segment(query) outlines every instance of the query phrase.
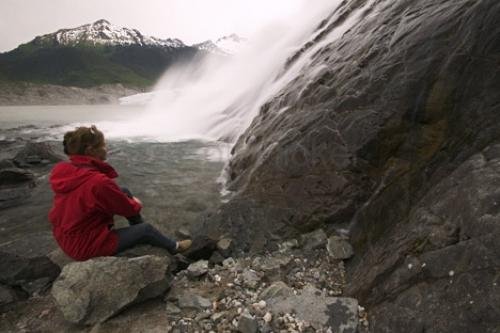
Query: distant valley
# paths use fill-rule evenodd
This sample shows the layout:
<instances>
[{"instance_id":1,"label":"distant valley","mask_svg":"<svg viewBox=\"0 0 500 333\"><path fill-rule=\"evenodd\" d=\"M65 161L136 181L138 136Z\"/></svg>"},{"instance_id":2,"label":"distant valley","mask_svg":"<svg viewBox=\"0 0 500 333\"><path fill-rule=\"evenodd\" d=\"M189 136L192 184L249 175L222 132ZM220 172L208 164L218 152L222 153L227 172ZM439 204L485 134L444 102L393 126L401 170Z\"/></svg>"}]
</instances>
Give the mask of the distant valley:
<instances>
[{"instance_id":1,"label":"distant valley","mask_svg":"<svg viewBox=\"0 0 500 333\"><path fill-rule=\"evenodd\" d=\"M71 103L72 90L63 87L74 87L86 89L105 86L106 94L93 96L75 101L76 104L110 101L134 91L138 92L150 90L167 68L175 64L190 62L209 54L214 54L221 57L229 55L244 39L234 35L224 37L215 42L210 41L188 46L178 39L162 39L143 35L138 30L118 27L105 20L100 20L93 23L70 29L61 29L54 33L39 36L9 52L0 53L0 104L52 104Z\"/></svg>"}]
</instances>

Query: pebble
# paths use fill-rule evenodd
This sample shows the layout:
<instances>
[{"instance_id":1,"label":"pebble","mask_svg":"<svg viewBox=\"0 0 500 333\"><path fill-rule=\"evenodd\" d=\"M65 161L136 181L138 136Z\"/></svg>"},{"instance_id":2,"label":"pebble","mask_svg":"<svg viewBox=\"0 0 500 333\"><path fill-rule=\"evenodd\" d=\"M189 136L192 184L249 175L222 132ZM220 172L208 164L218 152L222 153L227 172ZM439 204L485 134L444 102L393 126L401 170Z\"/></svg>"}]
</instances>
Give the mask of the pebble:
<instances>
[{"instance_id":1,"label":"pebble","mask_svg":"<svg viewBox=\"0 0 500 333\"><path fill-rule=\"evenodd\" d=\"M267 303L263 300L260 301L256 303L253 303L252 306L253 307L256 309L261 309L265 308L267 304L265 304Z\"/></svg>"},{"instance_id":2,"label":"pebble","mask_svg":"<svg viewBox=\"0 0 500 333\"><path fill-rule=\"evenodd\" d=\"M266 312L266 313L263 318L263 320L267 323L271 322L272 318L272 314L270 312Z\"/></svg>"},{"instance_id":3,"label":"pebble","mask_svg":"<svg viewBox=\"0 0 500 333\"><path fill-rule=\"evenodd\" d=\"M189 290L189 294L197 295L210 301L210 307L202 307L194 320L185 320L176 322L170 322L172 332L228 332L242 329L248 332L310 332L312 328L308 322L303 321L293 313L280 314L272 312L270 305L271 300L279 295L298 295L305 286L310 285L321 291L324 296L328 295L332 296L341 295L345 282L344 267L342 261L335 260L329 256L321 256L319 252L325 249L319 249L311 253L296 252L294 257L291 253L275 252L269 253L265 256L233 259L229 258L225 259L222 266L206 267L209 279L188 279L187 271L182 271L174 277L173 285L180 287L187 283L185 290ZM267 298L263 297L267 289L271 287L281 292L276 295L270 293ZM183 308L178 317L188 317L193 315ZM284 256L288 260L286 265L270 265L276 262L282 262ZM327 327L315 327L313 331L326 332ZM364 325L365 317L359 316L359 323ZM281 276L287 276L286 284L281 280ZM317 259L309 260L306 256L313 255ZM270 279L271 275L278 280Z\"/></svg>"}]
</instances>

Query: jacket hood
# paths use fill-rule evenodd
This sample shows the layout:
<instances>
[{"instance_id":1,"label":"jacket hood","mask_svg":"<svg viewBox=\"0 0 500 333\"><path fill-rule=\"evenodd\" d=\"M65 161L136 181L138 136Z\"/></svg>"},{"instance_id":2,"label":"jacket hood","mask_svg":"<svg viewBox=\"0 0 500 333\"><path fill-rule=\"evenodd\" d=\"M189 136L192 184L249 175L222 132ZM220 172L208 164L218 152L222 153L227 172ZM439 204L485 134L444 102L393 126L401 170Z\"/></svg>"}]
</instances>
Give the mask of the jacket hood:
<instances>
[{"instance_id":1,"label":"jacket hood","mask_svg":"<svg viewBox=\"0 0 500 333\"><path fill-rule=\"evenodd\" d=\"M103 174L111 178L115 178L118 176L113 167L104 162L88 156L78 155L70 155L70 161L60 162L52 170L49 181L54 192L59 193L64 193L72 191L97 174Z\"/></svg>"}]
</instances>

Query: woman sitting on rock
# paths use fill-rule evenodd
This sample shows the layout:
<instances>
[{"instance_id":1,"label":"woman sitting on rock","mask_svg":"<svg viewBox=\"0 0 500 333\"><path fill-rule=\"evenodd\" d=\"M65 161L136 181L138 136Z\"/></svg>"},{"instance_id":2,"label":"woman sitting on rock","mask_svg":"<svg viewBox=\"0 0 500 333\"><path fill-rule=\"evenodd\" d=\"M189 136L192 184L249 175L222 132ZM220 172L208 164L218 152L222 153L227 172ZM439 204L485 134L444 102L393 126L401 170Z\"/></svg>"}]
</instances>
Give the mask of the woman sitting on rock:
<instances>
[{"instance_id":1,"label":"woman sitting on rock","mask_svg":"<svg viewBox=\"0 0 500 333\"><path fill-rule=\"evenodd\" d=\"M190 239L177 242L165 236L148 223L144 223L139 213L142 207L141 201L133 196L127 189L119 187L113 179L118 176L113 167L105 162L107 151L103 133L94 126L89 127L79 127L65 134L63 143L65 152L69 157L69 161L61 162L54 167L50 176L50 184L55 194L52 208L49 214L49 219L53 226L53 235L64 252L75 260L86 260L93 257L114 255L137 244L148 244L165 248L171 253L186 251L191 245ZM113 215L121 215L128 219L130 226L118 229L113 229L114 224Z\"/></svg>"}]
</instances>

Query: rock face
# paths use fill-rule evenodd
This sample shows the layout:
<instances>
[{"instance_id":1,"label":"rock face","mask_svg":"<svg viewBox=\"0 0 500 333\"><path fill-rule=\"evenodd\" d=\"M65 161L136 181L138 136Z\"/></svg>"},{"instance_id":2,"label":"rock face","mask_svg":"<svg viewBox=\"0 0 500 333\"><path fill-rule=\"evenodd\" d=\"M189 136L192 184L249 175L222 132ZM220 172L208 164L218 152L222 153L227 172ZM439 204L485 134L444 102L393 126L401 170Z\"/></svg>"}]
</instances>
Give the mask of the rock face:
<instances>
[{"instance_id":1,"label":"rock face","mask_svg":"<svg viewBox=\"0 0 500 333\"><path fill-rule=\"evenodd\" d=\"M169 263L168 258L155 256L144 256L129 259L121 257L105 257L69 264L64 267L61 274L54 284L52 290L52 294L56 301L66 320L74 323L85 324L94 324L102 322L117 313L130 304L159 296L165 292L169 286L168 269Z\"/></svg>"},{"instance_id":2,"label":"rock face","mask_svg":"<svg viewBox=\"0 0 500 333\"><path fill-rule=\"evenodd\" d=\"M426 194L411 210L407 221L396 226L386 237L382 238L372 252L365 255L363 265L354 267L348 292L357 294L368 304L374 305L371 309L371 323L375 332L401 331L416 332L424 330L434 332L495 332L499 326L500 288L498 278L500 270L500 226L498 222L500 213L500 145L496 144L487 148L482 152L473 156ZM450 318L450 322L443 322L442 318ZM397 312L397 316L389 315Z\"/></svg>"},{"instance_id":3,"label":"rock face","mask_svg":"<svg viewBox=\"0 0 500 333\"><path fill-rule=\"evenodd\" d=\"M356 255L348 264L351 284L348 291L367 307L374 332L472 332L494 332L500 325L499 294L496 279L500 271L498 242L500 206L498 200L499 151L500 115L500 78L498 67L500 56L500 4L492 0L469 0L377 1L343 1L320 25L309 42L289 60L283 74L295 66L303 67L282 91L262 107L259 114L235 145L228 170L228 187L236 193L206 224L206 230L215 234L219 229L229 232L237 248L246 251L273 249L277 240L322 227L330 234L331 229L342 228L348 230Z\"/></svg>"},{"instance_id":4,"label":"rock face","mask_svg":"<svg viewBox=\"0 0 500 333\"><path fill-rule=\"evenodd\" d=\"M50 286L50 283L56 279L60 272L59 267L46 257L42 256L32 257L31 258L18 256L10 253L0 252L0 286L5 285L19 290L21 294L30 295L43 290ZM4 289L8 290L9 288Z\"/></svg>"}]
</instances>

